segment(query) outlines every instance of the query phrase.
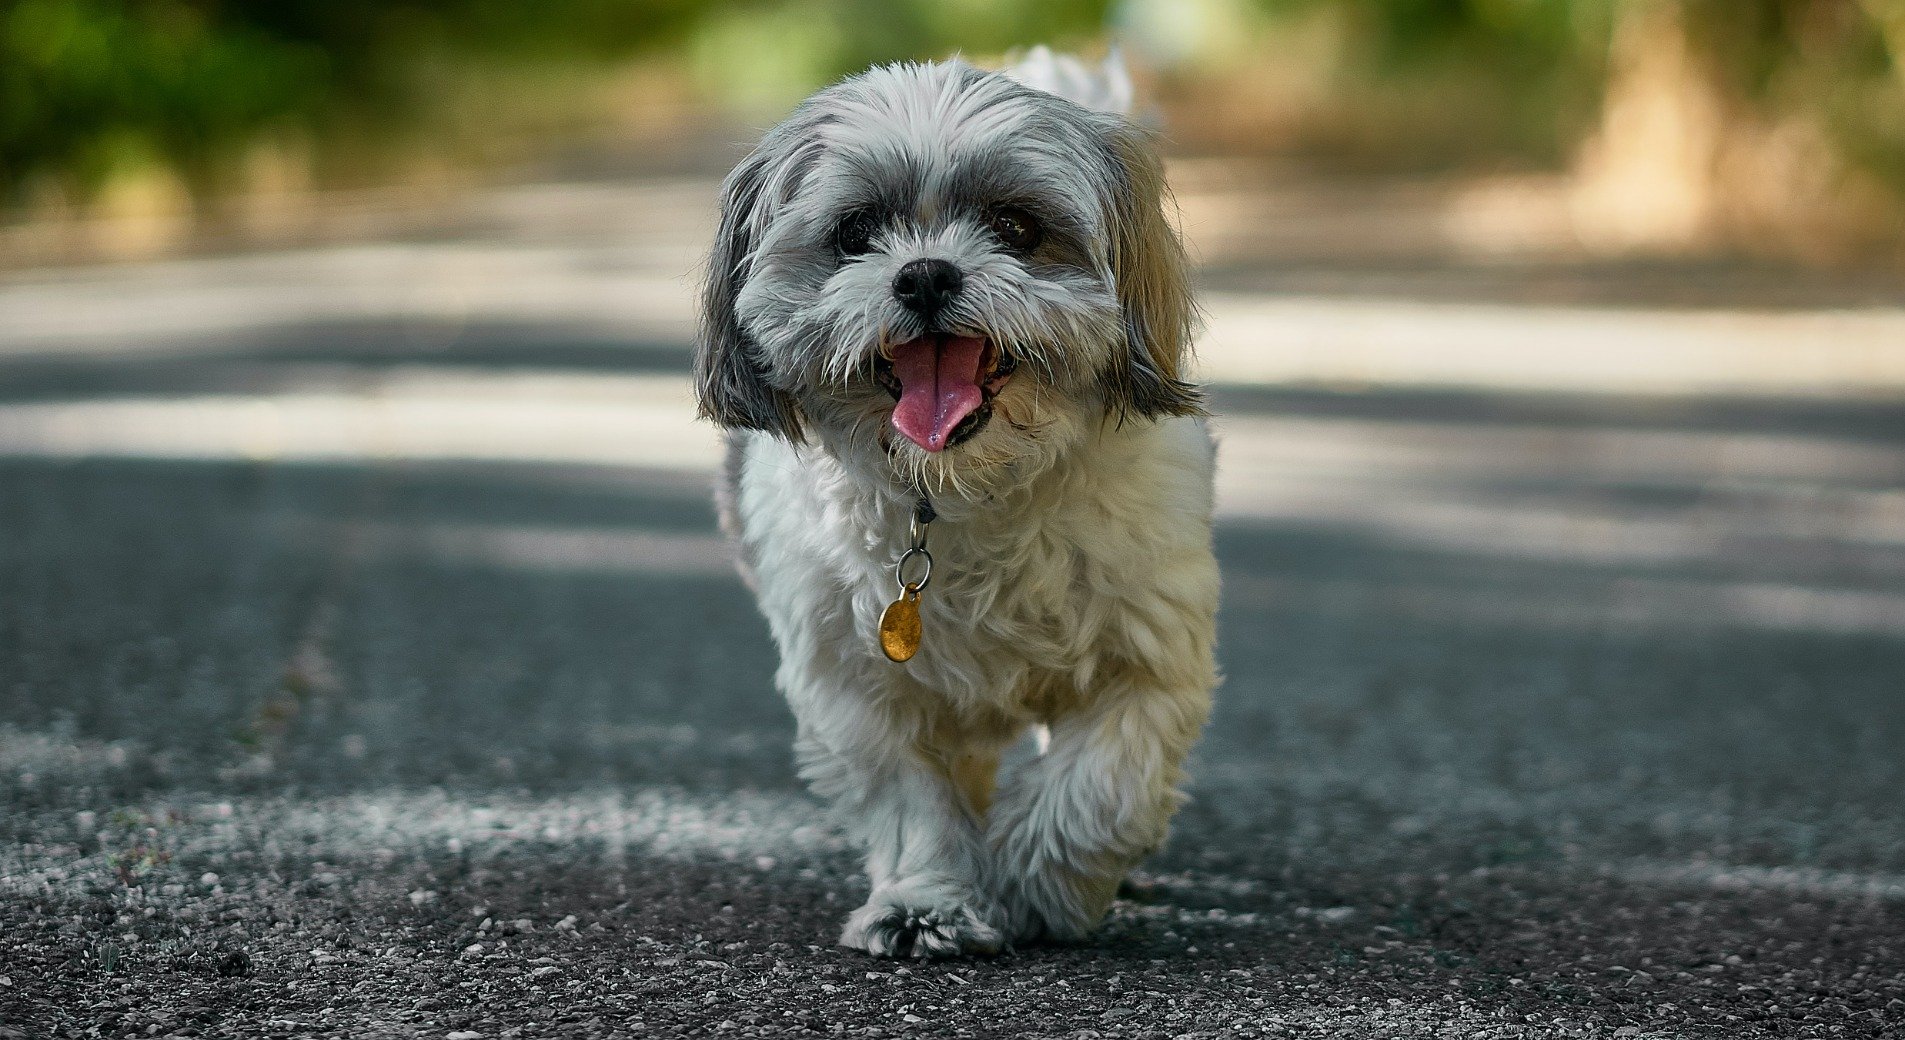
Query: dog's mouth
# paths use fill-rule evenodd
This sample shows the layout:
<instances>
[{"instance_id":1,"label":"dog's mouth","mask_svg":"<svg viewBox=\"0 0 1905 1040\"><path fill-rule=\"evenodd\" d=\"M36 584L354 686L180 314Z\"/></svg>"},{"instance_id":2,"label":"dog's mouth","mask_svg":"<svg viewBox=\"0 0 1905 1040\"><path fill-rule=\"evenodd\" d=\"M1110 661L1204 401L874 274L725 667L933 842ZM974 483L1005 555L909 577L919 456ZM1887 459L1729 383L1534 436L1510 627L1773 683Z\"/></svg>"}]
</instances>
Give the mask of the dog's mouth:
<instances>
[{"instance_id":1,"label":"dog's mouth","mask_svg":"<svg viewBox=\"0 0 1905 1040\"><path fill-rule=\"evenodd\" d=\"M991 416L993 399L1018 367L1018 358L984 337L934 333L885 348L874 363L875 379L897 400L891 416L895 429L926 451L935 453L970 439L982 429Z\"/></svg>"}]
</instances>

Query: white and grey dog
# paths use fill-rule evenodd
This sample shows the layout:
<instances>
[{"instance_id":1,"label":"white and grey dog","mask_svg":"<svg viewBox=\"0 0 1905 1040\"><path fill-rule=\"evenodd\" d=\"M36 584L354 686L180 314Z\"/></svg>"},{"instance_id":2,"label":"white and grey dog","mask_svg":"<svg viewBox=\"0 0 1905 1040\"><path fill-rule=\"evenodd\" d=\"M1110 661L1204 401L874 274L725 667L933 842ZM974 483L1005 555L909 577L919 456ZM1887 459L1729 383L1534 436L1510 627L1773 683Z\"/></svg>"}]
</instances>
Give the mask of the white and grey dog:
<instances>
[{"instance_id":1,"label":"white and grey dog","mask_svg":"<svg viewBox=\"0 0 1905 1040\"><path fill-rule=\"evenodd\" d=\"M1130 94L1120 68L1095 80L1048 53L1006 75L955 62L881 66L816 94L770 132L725 181L695 374L702 413L731 432L721 508L782 655L777 680L798 719L797 754L803 775L865 842L872 895L847 920L839 942L877 955L918 957L997 952L1007 941L1080 937L1099 923L1128 869L1165 839L1186 757L1209 713L1218 576L1211 545L1213 447L1196 390L1180 379L1195 318L1183 249L1163 210L1163 171L1147 134L1122 115L1089 106ZM1000 772L1002 753L1033 733L1040 749ZM924 542L921 519L931 524L930 561L904 553Z\"/></svg>"}]
</instances>

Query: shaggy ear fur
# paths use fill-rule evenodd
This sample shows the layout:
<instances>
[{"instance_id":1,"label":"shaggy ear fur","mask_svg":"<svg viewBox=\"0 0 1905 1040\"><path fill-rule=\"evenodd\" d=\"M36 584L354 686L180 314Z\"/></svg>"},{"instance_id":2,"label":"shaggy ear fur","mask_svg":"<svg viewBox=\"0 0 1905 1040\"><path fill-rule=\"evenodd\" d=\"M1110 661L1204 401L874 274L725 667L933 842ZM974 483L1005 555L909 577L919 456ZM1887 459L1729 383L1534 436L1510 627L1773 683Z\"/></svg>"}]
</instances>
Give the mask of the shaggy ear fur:
<instances>
[{"instance_id":1,"label":"shaggy ear fur","mask_svg":"<svg viewBox=\"0 0 1905 1040\"><path fill-rule=\"evenodd\" d=\"M1126 334L1126 347L1110 373L1114 403L1120 413L1152 418L1198 414L1204 410L1200 391L1182 378L1198 317L1189 286L1188 262L1181 241L1163 213L1167 191L1162 165L1146 131L1120 119L1109 133L1109 150L1123 182L1114 193L1110 260Z\"/></svg>"},{"instance_id":2,"label":"shaggy ear fur","mask_svg":"<svg viewBox=\"0 0 1905 1040\"><path fill-rule=\"evenodd\" d=\"M723 427L761 430L797 443L803 438L796 404L788 394L771 386L755 345L740 327L735 311L737 299L751 267L758 228L757 209L775 164L765 143L731 172L722 187L720 223L706 276L694 366L699 415Z\"/></svg>"}]
</instances>

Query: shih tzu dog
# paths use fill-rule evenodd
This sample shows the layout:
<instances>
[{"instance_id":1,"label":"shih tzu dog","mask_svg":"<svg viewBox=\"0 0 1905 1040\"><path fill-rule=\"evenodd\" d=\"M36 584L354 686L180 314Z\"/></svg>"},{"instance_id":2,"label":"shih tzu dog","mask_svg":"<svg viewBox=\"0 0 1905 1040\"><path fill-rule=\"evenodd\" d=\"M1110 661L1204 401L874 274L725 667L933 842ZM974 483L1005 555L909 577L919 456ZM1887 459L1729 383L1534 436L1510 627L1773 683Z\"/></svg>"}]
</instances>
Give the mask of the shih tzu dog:
<instances>
[{"instance_id":1,"label":"shih tzu dog","mask_svg":"<svg viewBox=\"0 0 1905 1040\"><path fill-rule=\"evenodd\" d=\"M817 93L769 133L725 181L694 373L701 412L729 432L721 511L782 656L776 679L797 717L800 772L865 844L872 894L846 921L840 943L880 956L991 954L1008 942L1082 937L1102 919L1128 869L1165 840L1186 756L1209 714L1218 577L1211 541L1213 450L1197 390L1182 379L1195 317L1183 249L1163 210L1163 170L1147 134L1117 110L1130 96L1121 66L1091 74L1073 60L1035 51L1032 62L999 74L958 62L881 66ZM1002 754L1024 740L1038 745L1001 769Z\"/></svg>"}]
</instances>

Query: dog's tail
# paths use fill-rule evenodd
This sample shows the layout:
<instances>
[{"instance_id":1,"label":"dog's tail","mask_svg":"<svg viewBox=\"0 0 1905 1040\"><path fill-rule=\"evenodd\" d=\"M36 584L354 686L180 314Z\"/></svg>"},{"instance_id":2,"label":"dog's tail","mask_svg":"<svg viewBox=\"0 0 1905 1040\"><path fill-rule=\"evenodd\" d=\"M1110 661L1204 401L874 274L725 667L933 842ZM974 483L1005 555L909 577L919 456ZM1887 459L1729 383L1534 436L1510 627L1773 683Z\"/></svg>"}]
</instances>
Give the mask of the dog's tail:
<instances>
[{"instance_id":1,"label":"dog's tail","mask_svg":"<svg viewBox=\"0 0 1905 1040\"><path fill-rule=\"evenodd\" d=\"M1075 55L1057 53L1044 45L1038 45L1003 70L1004 74L1026 86L1053 94L1093 110L1129 117L1133 110L1133 88L1130 75L1120 52L1115 46L1095 69Z\"/></svg>"}]
</instances>

